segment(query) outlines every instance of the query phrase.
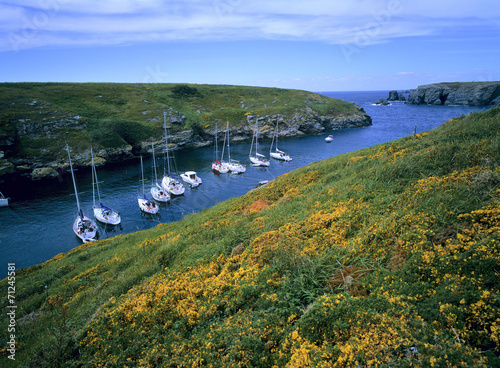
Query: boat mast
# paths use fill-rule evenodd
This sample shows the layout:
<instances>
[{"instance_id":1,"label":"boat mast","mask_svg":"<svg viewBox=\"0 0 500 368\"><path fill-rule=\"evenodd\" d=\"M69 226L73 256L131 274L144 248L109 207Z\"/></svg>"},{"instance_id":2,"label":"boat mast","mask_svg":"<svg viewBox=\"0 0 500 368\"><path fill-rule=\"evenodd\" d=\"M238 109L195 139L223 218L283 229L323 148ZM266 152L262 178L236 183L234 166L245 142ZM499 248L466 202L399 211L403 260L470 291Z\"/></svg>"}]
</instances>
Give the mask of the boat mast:
<instances>
[{"instance_id":1,"label":"boat mast","mask_svg":"<svg viewBox=\"0 0 500 368\"><path fill-rule=\"evenodd\" d=\"M94 180L95 180L95 184L97 191L99 202L100 204L101 202L99 185L98 184L97 172L96 171L92 146L91 148L92 166L93 181ZM95 206L95 201L94 188L94 184L93 187L93 196L94 208Z\"/></svg>"},{"instance_id":2,"label":"boat mast","mask_svg":"<svg viewBox=\"0 0 500 368\"><path fill-rule=\"evenodd\" d=\"M229 143L230 137L229 124L227 120L227 142L228 158L228 162L231 162L230 151L230 141Z\"/></svg>"},{"instance_id":3,"label":"boat mast","mask_svg":"<svg viewBox=\"0 0 500 368\"><path fill-rule=\"evenodd\" d=\"M217 138L218 132L218 126L216 121L215 141L215 162L219 161L218 160L218 142ZM221 159L222 161L222 157L221 155Z\"/></svg>"},{"instance_id":4,"label":"boat mast","mask_svg":"<svg viewBox=\"0 0 500 368\"><path fill-rule=\"evenodd\" d=\"M164 123L165 137L166 147L165 147L168 170L167 174L170 175L170 163L169 154L168 143L167 132L166 117L166 113L164 110Z\"/></svg>"},{"instance_id":5,"label":"boat mast","mask_svg":"<svg viewBox=\"0 0 500 368\"><path fill-rule=\"evenodd\" d=\"M255 127L253 133L252 137L252 141L250 151L250 156L252 156L252 152L255 138L256 131L255 133Z\"/></svg>"},{"instance_id":6,"label":"boat mast","mask_svg":"<svg viewBox=\"0 0 500 368\"><path fill-rule=\"evenodd\" d=\"M96 182L95 175L95 168L94 163L92 145L91 147L91 159L92 167L91 165L92 180L93 198L93 208L95 208L95 180Z\"/></svg>"},{"instance_id":7,"label":"boat mast","mask_svg":"<svg viewBox=\"0 0 500 368\"><path fill-rule=\"evenodd\" d=\"M255 142L256 140L255 147L256 147L255 149L256 157L258 153L258 122L256 119L255 128Z\"/></svg>"},{"instance_id":8,"label":"boat mast","mask_svg":"<svg viewBox=\"0 0 500 368\"><path fill-rule=\"evenodd\" d=\"M143 167L143 163L142 154L140 157L141 165L142 181L141 179L143 188L143 194L145 193L144 182L144 176Z\"/></svg>"},{"instance_id":9,"label":"boat mast","mask_svg":"<svg viewBox=\"0 0 500 368\"><path fill-rule=\"evenodd\" d=\"M276 136L276 151L280 151L278 149L278 133L279 117L279 113L278 116L277 121L275 134Z\"/></svg>"},{"instance_id":10,"label":"boat mast","mask_svg":"<svg viewBox=\"0 0 500 368\"><path fill-rule=\"evenodd\" d=\"M275 128L275 132L274 132L270 148L270 152L271 154L273 149L275 138L277 139L277 135L276 130ZM277 142L276 144L276 150L277 148Z\"/></svg>"},{"instance_id":11,"label":"boat mast","mask_svg":"<svg viewBox=\"0 0 500 368\"><path fill-rule=\"evenodd\" d=\"M76 199L79 216L81 216L80 212L80 207L78 195L77 190L76 183L73 170L72 165L70 154L70 152L68 144L66 144L66 149L68 153L70 167L72 175L72 179L73 181Z\"/></svg>"},{"instance_id":12,"label":"boat mast","mask_svg":"<svg viewBox=\"0 0 500 368\"><path fill-rule=\"evenodd\" d=\"M156 163L155 158L154 143L152 140L152 152L153 158L154 174L154 180L158 181L157 174ZM153 178L152 177L152 182L153 182ZM153 184L155 183L151 183Z\"/></svg>"}]
</instances>

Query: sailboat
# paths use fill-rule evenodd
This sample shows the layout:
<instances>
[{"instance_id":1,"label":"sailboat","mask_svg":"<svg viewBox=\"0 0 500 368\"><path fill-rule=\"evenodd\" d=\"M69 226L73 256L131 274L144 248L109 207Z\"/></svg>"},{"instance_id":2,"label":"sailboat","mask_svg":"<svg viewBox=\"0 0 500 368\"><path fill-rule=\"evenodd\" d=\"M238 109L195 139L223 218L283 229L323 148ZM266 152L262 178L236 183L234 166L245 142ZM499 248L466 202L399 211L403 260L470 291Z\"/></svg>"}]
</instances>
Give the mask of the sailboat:
<instances>
[{"instance_id":1,"label":"sailboat","mask_svg":"<svg viewBox=\"0 0 500 368\"><path fill-rule=\"evenodd\" d=\"M167 157L166 157L168 169L168 172L164 174L162 181L162 185L163 189L167 191L172 195L180 195L184 194L185 190L184 186L175 175L171 174L170 169L170 160L169 153L170 149L168 147L168 139L166 123L166 112L164 112L164 119L165 139L166 145L165 150Z\"/></svg>"},{"instance_id":2,"label":"sailboat","mask_svg":"<svg viewBox=\"0 0 500 368\"><path fill-rule=\"evenodd\" d=\"M219 174L223 174L229 172L229 169L225 163L223 164L222 162L218 160L218 148L217 141L218 143L217 136L218 131L217 127L217 123L216 122L215 141L215 162L212 163L212 169L215 173ZM221 159L222 161L222 157L221 155Z\"/></svg>"},{"instance_id":3,"label":"sailboat","mask_svg":"<svg viewBox=\"0 0 500 368\"><path fill-rule=\"evenodd\" d=\"M257 120L255 124L254 133L252 138L252 142L249 155L250 160L254 166L270 166L270 162L266 159L264 155L260 154L258 151L258 123ZM254 146L255 146L255 151L253 150ZM254 144L255 141L255 145Z\"/></svg>"},{"instance_id":4,"label":"sailboat","mask_svg":"<svg viewBox=\"0 0 500 368\"><path fill-rule=\"evenodd\" d=\"M7 207L9 204L9 198L4 196L0 191L0 207Z\"/></svg>"},{"instance_id":5,"label":"sailboat","mask_svg":"<svg viewBox=\"0 0 500 368\"><path fill-rule=\"evenodd\" d=\"M79 199L77 190L76 183L71 161L70 152L68 144L66 144L66 150L68 153L69 161L75 193L76 200L77 204L78 212L77 216L73 224L73 230L77 236L85 243L97 240L98 234L97 226L94 221L89 218L85 215L80 207Z\"/></svg>"},{"instance_id":6,"label":"sailboat","mask_svg":"<svg viewBox=\"0 0 500 368\"><path fill-rule=\"evenodd\" d=\"M145 196L144 181L143 162L142 155L140 158L141 162L142 184L143 194L142 196L138 196L138 203L139 207L142 211L150 214L154 214L158 213L159 209L158 205L154 202L148 199L146 195Z\"/></svg>"},{"instance_id":7,"label":"sailboat","mask_svg":"<svg viewBox=\"0 0 500 368\"><path fill-rule=\"evenodd\" d=\"M270 157L280 160L287 161L291 161L292 159L289 154L287 154L284 152L278 149L278 134L279 114L278 117L275 132L273 136L273 139L271 144L270 153ZM273 153L273 147L275 141L275 150Z\"/></svg>"},{"instance_id":8,"label":"sailboat","mask_svg":"<svg viewBox=\"0 0 500 368\"><path fill-rule=\"evenodd\" d=\"M236 174L243 173L247 170L246 169L245 165L240 164L239 161L231 159L230 150L230 137L229 124L227 121L227 125L225 137L225 144L227 139L228 162L224 164L226 164L228 168L231 172Z\"/></svg>"},{"instance_id":9,"label":"sailboat","mask_svg":"<svg viewBox=\"0 0 500 368\"><path fill-rule=\"evenodd\" d=\"M93 151L91 147L92 171L93 197L93 207L94 217L99 221L103 223L114 225L118 225L121 221L119 213L106 206L103 205L101 201L99 186L94 159ZM97 193L99 202L99 205L96 204L95 189L97 189Z\"/></svg>"},{"instance_id":10,"label":"sailboat","mask_svg":"<svg viewBox=\"0 0 500 368\"><path fill-rule=\"evenodd\" d=\"M152 179L151 194L154 199L160 202L166 202L170 201L171 197L169 193L161 187L158 183L155 155L154 147L154 143L152 141L153 168L154 166L154 176Z\"/></svg>"}]
</instances>

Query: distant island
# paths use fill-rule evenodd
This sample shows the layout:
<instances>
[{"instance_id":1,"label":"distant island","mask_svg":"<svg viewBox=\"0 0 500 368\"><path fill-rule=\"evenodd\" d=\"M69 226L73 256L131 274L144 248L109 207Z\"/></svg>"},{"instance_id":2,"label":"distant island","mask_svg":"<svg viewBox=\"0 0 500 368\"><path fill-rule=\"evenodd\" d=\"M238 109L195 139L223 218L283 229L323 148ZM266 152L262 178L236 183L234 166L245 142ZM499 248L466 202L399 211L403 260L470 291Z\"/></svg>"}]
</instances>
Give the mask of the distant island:
<instances>
[{"instance_id":1,"label":"distant island","mask_svg":"<svg viewBox=\"0 0 500 368\"><path fill-rule=\"evenodd\" d=\"M371 119L362 108L354 104L307 91L272 88L225 85L86 83L0 83L0 177L5 179L6 175L18 175L35 179L55 177L68 170L67 158L63 148L66 141L74 154L75 166L90 166L90 144L92 144L99 162L104 163L132 159L150 152L152 139L159 153L164 146L164 112L171 139L171 149L189 149L211 145L214 141L218 122L218 134L222 140L224 126L229 122L232 141L251 139L254 125L258 122L260 131L264 137L272 137L278 118L280 123L279 136L291 136L320 133L328 130L372 125Z\"/></svg>"},{"instance_id":2,"label":"distant island","mask_svg":"<svg viewBox=\"0 0 500 368\"><path fill-rule=\"evenodd\" d=\"M424 85L420 86L416 89L411 91L406 103L420 105L424 104L433 105L457 105L480 106L496 105L500 104L500 82L456 82L454 83L440 83Z\"/></svg>"}]
</instances>

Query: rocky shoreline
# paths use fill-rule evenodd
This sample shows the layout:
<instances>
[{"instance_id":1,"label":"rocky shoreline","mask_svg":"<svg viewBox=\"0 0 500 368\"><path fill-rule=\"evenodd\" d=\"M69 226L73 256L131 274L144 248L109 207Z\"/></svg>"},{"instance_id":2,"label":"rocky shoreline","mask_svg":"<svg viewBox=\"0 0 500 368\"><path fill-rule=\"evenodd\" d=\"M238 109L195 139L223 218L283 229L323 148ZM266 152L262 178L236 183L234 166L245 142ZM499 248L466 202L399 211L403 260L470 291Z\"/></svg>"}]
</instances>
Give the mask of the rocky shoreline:
<instances>
[{"instance_id":1,"label":"rocky shoreline","mask_svg":"<svg viewBox=\"0 0 500 368\"><path fill-rule=\"evenodd\" d=\"M407 104L415 104L420 105L424 104L431 105L456 105L483 106L496 105L500 104L500 82L471 82L467 83L441 83L418 86L418 89L412 90L407 100Z\"/></svg>"},{"instance_id":2,"label":"rocky shoreline","mask_svg":"<svg viewBox=\"0 0 500 368\"><path fill-rule=\"evenodd\" d=\"M328 115L320 115L308 107L301 111L289 116L268 115L264 116L254 115L247 116L246 123L230 128L231 141L242 141L252 139L254 124L258 122L260 135L267 138L272 138L278 118L280 123L279 137L286 137L317 134L330 130L368 126L372 124L372 120L361 107L355 105L356 109L355 113ZM35 180L56 178L69 171L69 163L63 158L51 160L39 157L16 157L14 150L20 136L25 135L37 136L42 133L35 123L23 122L16 131L8 135L0 136L0 181L8 180L13 177L19 177ZM95 150L95 160L98 165L111 164L137 158L141 155L151 154L151 139L132 145L126 145L116 148L103 148ZM174 150L184 150L204 147L214 144L216 131L211 127L200 132L195 132L191 130L182 130L169 137L169 147ZM72 159L74 168L91 166L90 147L85 151L72 153ZM160 152L165 148L164 136L162 135L154 138L155 151ZM218 139L223 139L224 130L219 130Z\"/></svg>"}]
</instances>

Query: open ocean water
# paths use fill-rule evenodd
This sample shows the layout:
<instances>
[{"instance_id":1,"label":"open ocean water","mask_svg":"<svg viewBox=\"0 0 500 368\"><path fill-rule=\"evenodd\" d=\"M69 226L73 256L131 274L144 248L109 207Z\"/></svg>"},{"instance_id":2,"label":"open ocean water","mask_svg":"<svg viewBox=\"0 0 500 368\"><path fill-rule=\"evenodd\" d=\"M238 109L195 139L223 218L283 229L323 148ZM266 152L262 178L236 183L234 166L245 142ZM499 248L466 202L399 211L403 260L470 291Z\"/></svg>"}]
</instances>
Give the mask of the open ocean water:
<instances>
[{"instance_id":1,"label":"open ocean water","mask_svg":"<svg viewBox=\"0 0 500 368\"><path fill-rule=\"evenodd\" d=\"M172 222L233 197L242 195L256 187L260 180L269 180L302 166L341 154L372 146L413 134L416 124L418 133L436 128L449 119L487 108L463 106L427 106L407 105L402 102L393 102L388 106L376 106L372 104L383 97L387 98L389 91L370 91L366 92L321 92L325 95L353 102L364 108L373 120L373 125L368 127L330 131L320 135L286 138L280 138L279 148L292 155L293 161L283 162L272 159L270 168L251 167L248 157L250 142L231 143L231 156L247 166L246 173L238 175L227 174L215 175L210 168L214 155L214 147L208 147L186 152L174 152L178 171L195 170L204 182L199 188L190 189L187 185L185 195L173 199L171 203L160 206L160 212L156 217L144 216L137 205L137 195L142 192L140 160L132 161L108 167L98 167L97 171L100 184L102 203L120 212L122 224L116 227L100 227L100 239L153 227L160 223ZM18 269L44 262L59 253L68 251L82 243L71 230L77 210L71 176L67 175L54 182L37 181L23 184L5 183L0 190L11 199L9 208L0 208L0 253L5 267L0 272L0 277L6 277L7 263L15 263ZM75 171L81 207L87 215L92 216L92 187L90 170ZM148 197L152 174L152 159L148 158L143 161ZM260 152L268 155L271 140L259 140ZM325 143L324 139L329 133L335 137L333 143ZM158 160L160 177L163 172L163 159Z\"/></svg>"}]
</instances>

